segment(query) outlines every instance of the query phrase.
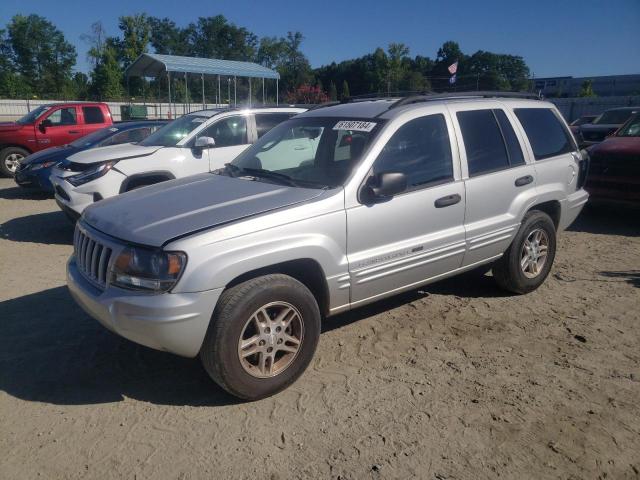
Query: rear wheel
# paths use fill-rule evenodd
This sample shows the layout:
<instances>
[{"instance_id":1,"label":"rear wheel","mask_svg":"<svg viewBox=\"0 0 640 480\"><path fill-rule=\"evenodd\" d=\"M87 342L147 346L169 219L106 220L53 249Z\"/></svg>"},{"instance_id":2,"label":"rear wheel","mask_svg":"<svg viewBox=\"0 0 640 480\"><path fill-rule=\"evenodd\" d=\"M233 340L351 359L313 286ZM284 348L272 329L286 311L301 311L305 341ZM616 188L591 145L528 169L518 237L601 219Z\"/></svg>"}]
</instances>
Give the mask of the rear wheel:
<instances>
[{"instance_id":1,"label":"rear wheel","mask_svg":"<svg viewBox=\"0 0 640 480\"><path fill-rule=\"evenodd\" d=\"M200 358L207 372L218 384L230 393L242 399L255 400L275 394L292 384L305 370L313 357L320 335L320 312L315 298L305 285L286 275L274 274L251 279L225 291L219 299L200 352Z\"/></svg>"},{"instance_id":2,"label":"rear wheel","mask_svg":"<svg viewBox=\"0 0 640 480\"><path fill-rule=\"evenodd\" d=\"M5 176L14 176L20 162L20 161L30 154L27 150L17 147L8 147L0 151L0 172Z\"/></svg>"},{"instance_id":3,"label":"rear wheel","mask_svg":"<svg viewBox=\"0 0 640 480\"><path fill-rule=\"evenodd\" d=\"M530 292L536 289L543 283L551 269L555 257L556 247L556 232L554 224L550 217L544 212L534 210L527 213L516 236L508 249L504 254L493 266L493 275L499 286L512 292L522 294Z\"/></svg>"}]
</instances>

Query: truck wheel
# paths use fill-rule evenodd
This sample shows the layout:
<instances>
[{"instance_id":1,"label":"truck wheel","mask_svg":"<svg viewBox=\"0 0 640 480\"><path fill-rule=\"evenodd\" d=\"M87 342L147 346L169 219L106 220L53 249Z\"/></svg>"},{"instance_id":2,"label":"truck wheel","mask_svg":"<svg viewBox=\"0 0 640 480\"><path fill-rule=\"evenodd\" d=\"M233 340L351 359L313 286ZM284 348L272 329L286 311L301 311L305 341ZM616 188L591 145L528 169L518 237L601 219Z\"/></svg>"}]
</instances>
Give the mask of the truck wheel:
<instances>
[{"instance_id":1,"label":"truck wheel","mask_svg":"<svg viewBox=\"0 0 640 480\"><path fill-rule=\"evenodd\" d=\"M509 291L520 294L528 293L536 289L543 283L551 269L555 257L556 247L556 232L554 224L550 217L544 212L533 210L525 215L519 230L510 246L501 258L493 266L493 276L500 287Z\"/></svg>"},{"instance_id":2,"label":"truck wheel","mask_svg":"<svg viewBox=\"0 0 640 480\"><path fill-rule=\"evenodd\" d=\"M11 177L15 175L19 162L30 154L27 150L17 147L8 147L0 151L0 173L5 176Z\"/></svg>"},{"instance_id":3,"label":"truck wheel","mask_svg":"<svg viewBox=\"0 0 640 480\"><path fill-rule=\"evenodd\" d=\"M275 394L292 384L305 370L313 357L320 335L321 317L317 301L306 286L288 275L272 274L245 281L223 292L214 311L206 336L200 351L200 357L205 369L214 381L231 394L246 400L255 400Z\"/></svg>"}]
</instances>

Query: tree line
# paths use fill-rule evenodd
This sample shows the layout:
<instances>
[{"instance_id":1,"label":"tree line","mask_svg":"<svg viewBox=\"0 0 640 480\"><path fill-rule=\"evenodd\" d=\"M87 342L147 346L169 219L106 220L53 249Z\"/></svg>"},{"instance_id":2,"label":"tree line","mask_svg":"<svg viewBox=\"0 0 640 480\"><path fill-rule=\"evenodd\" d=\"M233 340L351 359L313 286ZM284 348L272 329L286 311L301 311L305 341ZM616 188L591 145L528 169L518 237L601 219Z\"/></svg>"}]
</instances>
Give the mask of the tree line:
<instances>
[{"instance_id":1,"label":"tree line","mask_svg":"<svg viewBox=\"0 0 640 480\"><path fill-rule=\"evenodd\" d=\"M87 59L92 67L88 74L74 70L77 59L76 49L53 23L38 15L15 15L0 33L0 98L42 98L112 100L131 98L153 100L167 100L167 79L125 78L124 71L141 54L145 52L254 62L278 71L281 77L279 96L287 101L313 103L372 93L391 94L402 91L497 90L523 91L531 88L529 69L522 57L481 51L466 55L455 41L446 41L433 58L420 55L411 56L409 48L401 43L393 43L361 57L313 69L301 48L304 38L301 32L289 32L283 37L258 37L247 29L229 22L224 16L202 17L182 28L169 18L159 18L142 14L119 17L118 35L109 35L101 22L95 22L81 39L88 44ZM177 79L171 84L176 101L202 101L199 79L193 78L187 86ZM209 78L206 85L206 98L210 101L217 86L215 79ZM458 70L455 83L451 84L448 66L458 61ZM248 84L246 78L237 91L239 98L246 98ZM260 99L260 80L254 80L253 94ZM227 100L227 89L222 89L221 100ZM274 87L270 87L269 100L275 96Z\"/></svg>"}]
</instances>

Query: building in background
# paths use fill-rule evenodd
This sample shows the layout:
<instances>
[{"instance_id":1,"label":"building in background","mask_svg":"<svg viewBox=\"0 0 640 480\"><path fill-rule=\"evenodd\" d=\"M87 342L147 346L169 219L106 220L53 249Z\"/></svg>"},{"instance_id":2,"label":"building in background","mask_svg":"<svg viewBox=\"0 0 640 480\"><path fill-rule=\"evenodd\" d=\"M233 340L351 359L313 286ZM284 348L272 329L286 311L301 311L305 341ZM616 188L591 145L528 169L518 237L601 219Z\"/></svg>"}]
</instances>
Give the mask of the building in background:
<instances>
[{"instance_id":1,"label":"building in background","mask_svg":"<svg viewBox=\"0 0 640 480\"><path fill-rule=\"evenodd\" d=\"M534 78L535 92L540 91L544 97L578 97L585 81L591 81L593 92L597 97L622 96L627 96L640 95L640 74L632 74L628 75L618 75L583 77L573 77L569 76L561 77Z\"/></svg>"}]
</instances>

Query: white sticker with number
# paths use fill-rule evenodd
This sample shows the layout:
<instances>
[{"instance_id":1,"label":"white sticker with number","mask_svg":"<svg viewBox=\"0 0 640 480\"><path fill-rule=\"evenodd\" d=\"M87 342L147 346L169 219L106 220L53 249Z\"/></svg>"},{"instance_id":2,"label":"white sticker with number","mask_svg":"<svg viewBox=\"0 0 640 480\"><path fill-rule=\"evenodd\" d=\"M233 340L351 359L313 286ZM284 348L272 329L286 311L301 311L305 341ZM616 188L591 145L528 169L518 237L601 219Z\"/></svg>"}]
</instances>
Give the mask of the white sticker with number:
<instances>
[{"instance_id":1,"label":"white sticker with number","mask_svg":"<svg viewBox=\"0 0 640 480\"><path fill-rule=\"evenodd\" d=\"M371 132L376 125L376 122L370 122L355 120L344 120L336 123L332 130L346 130L367 132Z\"/></svg>"}]
</instances>

